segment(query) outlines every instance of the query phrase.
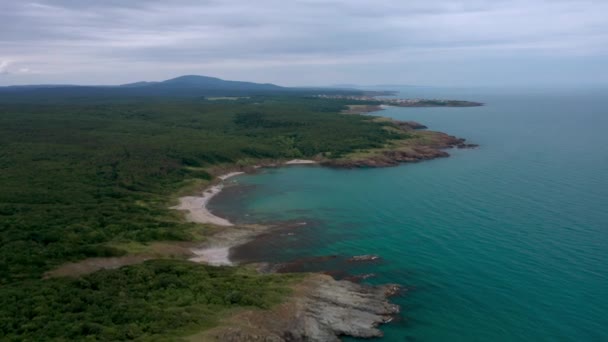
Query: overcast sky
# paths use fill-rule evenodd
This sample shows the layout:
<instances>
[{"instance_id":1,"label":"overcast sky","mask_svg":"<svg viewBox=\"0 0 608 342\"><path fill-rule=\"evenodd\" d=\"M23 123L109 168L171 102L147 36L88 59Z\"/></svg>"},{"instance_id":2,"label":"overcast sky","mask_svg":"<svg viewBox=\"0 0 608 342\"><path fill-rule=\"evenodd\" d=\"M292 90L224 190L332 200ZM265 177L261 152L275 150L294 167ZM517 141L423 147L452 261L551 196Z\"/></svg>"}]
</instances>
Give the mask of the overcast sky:
<instances>
[{"instance_id":1,"label":"overcast sky","mask_svg":"<svg viewBox=\"0 0 608 342\"><path fill-rule=\"evenodd\" d=\"M341 83L374 84L404 84L449 86L575 84L608 84L608 0L327 0L185 0L181 1L127 0L0 0L0 85L42 83L115 84L144 80L161 80L185 74L199 74L231 79L275 83L283 85L323 85Z\"/></svg>"}]
</instances>

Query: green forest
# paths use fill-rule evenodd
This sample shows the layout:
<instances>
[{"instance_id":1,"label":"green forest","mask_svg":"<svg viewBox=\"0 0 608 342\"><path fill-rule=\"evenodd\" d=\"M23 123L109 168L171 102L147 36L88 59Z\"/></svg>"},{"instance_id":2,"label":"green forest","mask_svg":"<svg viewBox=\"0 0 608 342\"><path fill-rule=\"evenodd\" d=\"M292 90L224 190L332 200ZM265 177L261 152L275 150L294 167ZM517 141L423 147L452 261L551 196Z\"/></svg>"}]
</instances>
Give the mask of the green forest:
<instances>
[{"instance_id":1,"label":"green forest","mask_svg":"<svg viewBox=\"0 0 608 342\"><path fill-rule=\"evenodd\" d=\"M181 331L201 329L213 325L219 312L235 307L265 307L279 301L294 275L259 275L240 268L216 268L178 260L157 260L113 270L104 270L79 278L44 279L44 273L66 262L93 257L120 256L128 252L117 247L128 242L149 243L155 241L191 241L206 228L185 222L179 212L168 209L171 197L196 179L201 185L213 178L210 171L213 167L252 163L257 160L322 157L339 158L353 151L383 146L388 140L403 137L364 116L338 114L347 103L343 100L290 96L256 96L234 100L176 99L81 100L32 103L0 103L0 340L105 340L150 339L178 335Z\"/></svg>"}]
</instances>

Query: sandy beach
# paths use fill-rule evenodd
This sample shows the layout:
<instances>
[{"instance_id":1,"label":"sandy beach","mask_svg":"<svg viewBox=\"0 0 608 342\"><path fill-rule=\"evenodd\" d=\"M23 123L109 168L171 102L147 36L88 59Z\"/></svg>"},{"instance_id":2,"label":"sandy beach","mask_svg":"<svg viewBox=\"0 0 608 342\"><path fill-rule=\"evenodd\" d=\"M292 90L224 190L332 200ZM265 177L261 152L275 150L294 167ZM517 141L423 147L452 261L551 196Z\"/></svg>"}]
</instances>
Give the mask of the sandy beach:
<instances>
[{"instance_id":1,"label":"sandy beach","mask_svg":"<svg viewBox=\"0 0 608 342\"><path fill-rule=\"evenodd\" d=\"M217 177L223 181L228 179L229 178L242 174L246 173L244 172L239 172L241 171L237 172L231 172Z\"/></svg>"},{"instance_id":2,"label":"sandy beach","mask_svg":"<svg viewBox=\"0 0 608 342\"><path fill-rule=\"evenodd\" d=\"M180 204L170 208L173 209L187 211L187 219L192 222L201 223L212 224L220 226L233 226L233 224L227 220L211 213L207 208L208 202L215 196L221 192L223 188L223 184L222 183L208 187L202 191L201 196L187 196L179 198ZM231 172L217 177L223 181L224 181L230 178L245 173L243 172Z\"/></svg>"},{"instance_id":3,"label":"sandy beach","mask_svg":"<svg viewBox=\"0 0 608 342\"><path fill-rule=\"evenodd\" d=\"M298 159L294 159L283 163L286 165L294 165L311 164L317 164L317 162L313 160Z\"/></svg>"},{"instance_id":4,"label":"sandy beach","mask_svg":"<svg viewBox=\"0 0 608 342\"><path fill-rule=\"evenodd\" d=\"M233 224L227 220L213 214L207 209L207 205L210 199L220 193L223 187L223 184L218 184L210 187L204 190L200 196L187 196L179 198L180 204L170 208L173 209L187 211L186 217L188 221L199 223L213 224L220 226L232 226Z\"/></svg>"},{"instance_id":5,"label":"sandy beach","mask_svg":"<svg viewBox=\"0 0 608 342\"><path fill-rule=\"evenodd\" d=\"M186 196L179 198L179 205L170 208L172 209L186 211L186 219L191 222L206 224L210 224L224 227L224 229L210 237L205 243L190 250L195 256L189 259L190 261L205 263L216 266L232 265L229 256L230 248L245 243L261 232L266 230L266 227L256 225L236 226L227 219L215 215L208 210L207 206L210 200L221 192L224 186L223 182L230 178L245 173L243 172L230 172L218 177L222 182L204 189L199 196Z\"/></svg>"}]
</instances>

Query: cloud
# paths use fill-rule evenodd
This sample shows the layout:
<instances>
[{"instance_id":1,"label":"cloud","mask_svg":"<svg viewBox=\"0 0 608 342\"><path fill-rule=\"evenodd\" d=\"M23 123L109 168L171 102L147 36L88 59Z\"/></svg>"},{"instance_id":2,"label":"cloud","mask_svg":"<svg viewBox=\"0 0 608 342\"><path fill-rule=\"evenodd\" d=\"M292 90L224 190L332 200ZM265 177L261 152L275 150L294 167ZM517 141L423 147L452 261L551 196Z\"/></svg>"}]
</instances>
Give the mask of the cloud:
<instances>
[{"instance_id":1,"label":"cloud","mask_svg":"<svg viewBox=\"0 0 608 342\"><path fill-rule=\"evenodd\" d=\"M15 68L12 62L7 60L0 60L0 75L17 74L23 74L32 72L31 68L23 67Z\"/></svg>"},{"instance_id":2,"label":"cloud","mask_svg":"<svg viewBox=\"0 0 608 342\"><path fill-rule=\"evenodd\" d=\"M0 61L0 75L7 74L8 74L8 67L10 63L7 61Z\"/></svg>"},{"instance_id":3,"label":"cloud","mask_svg":"<svg viewBox=\"0 0 608 342\"><path fill-rule=\"evenodd\" d=\"M509 57L515 60L525 59L578 60L606 57L608 53L608 22L604 19L608 10L608 2L591 0L504 0L496 1L474 0L377 0L373 2L361 0L295 0L291 1L273 0L208 0L146 1L39 0L0 3L0 41L3 57L23 63L52 77L81 75L84 84L93 75L101 75L109 83L134 80L147 75L146 79L157 79L182 71L213 73L219 76L234 74L234 70L258 72L262 69L277 77L276 68L285 69L285 75L269 81L286 82L304 70L317 71L317 83L334 82L325 78L327 68L351 66L351 73L356 74L362 64L374 66L377 75L390 74L389 69L399 65L405 69L424 60L429 71L438 63L479 63L480 59L488 65L502 63ZM449 81L449 75L436 81Z\"/></svg>"}]
</instances>

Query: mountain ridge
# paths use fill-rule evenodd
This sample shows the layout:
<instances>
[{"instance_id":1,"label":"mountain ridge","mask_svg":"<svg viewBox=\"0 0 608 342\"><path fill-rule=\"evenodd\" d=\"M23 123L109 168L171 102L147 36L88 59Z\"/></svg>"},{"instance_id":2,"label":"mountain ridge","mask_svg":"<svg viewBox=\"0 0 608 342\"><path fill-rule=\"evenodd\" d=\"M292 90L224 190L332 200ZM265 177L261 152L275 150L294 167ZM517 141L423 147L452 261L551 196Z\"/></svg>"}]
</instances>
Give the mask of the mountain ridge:
<instances>
[{"instance_id":1,"label":"mountain ridge","mask_svg":"<svg viewBox=\"0 0 608 342\"><path fill-rule=\"evenodd\" d=\"M0 87L0 99L11 101L15 100L19 101L29 98L60 99L87 98L132 97L190 97L235 96L278 95L307 95L344 93L361 94L361 90L341 90L326 88L285 87L270 83L257 83L253 82L225 80L220 78L200 75L184 75L161 81L142 81L117 85L32 85L6 86Z\"/></svg>"}]
</instances>

